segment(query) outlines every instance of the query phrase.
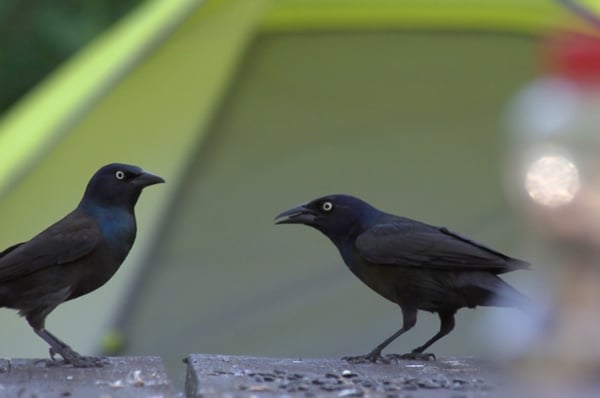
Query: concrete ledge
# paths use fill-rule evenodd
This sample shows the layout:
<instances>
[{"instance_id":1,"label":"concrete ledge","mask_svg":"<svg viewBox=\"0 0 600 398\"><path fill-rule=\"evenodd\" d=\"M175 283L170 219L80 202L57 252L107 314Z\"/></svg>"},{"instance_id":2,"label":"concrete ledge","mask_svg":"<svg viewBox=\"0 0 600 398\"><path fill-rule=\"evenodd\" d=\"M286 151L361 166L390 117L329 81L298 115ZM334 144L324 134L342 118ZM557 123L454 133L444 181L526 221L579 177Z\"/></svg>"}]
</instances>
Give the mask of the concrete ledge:
<instances>
[{"instance_id":1,"label":"concrete ledge","mask_svg":"<svg viewBox=\"0 0 600 398\"><path fill-rule=\"evenodd\" d=\"M545 397L549 391L556 396L597 397L600 390L597 380L580 385L550 383L546 380L542 384L522 385L518 367L511 373L506 369L483 360L474 358L441 358L436 361L415 361L393 360L388 364L351 364L340 359L272 358L194 354L186 357L187 369L185 393L188 398L228 397L235 398L306 397L465 398L490 398L516 396ZM84 369L52 363L46 359L0 359L0 398L17 397L53 398L72 397L97 397L106 398L129 397L138 398L145 397L160 398L183 397L182 389L172 387L160 357L108 357L105 367ZM557 390L566 393L556 395Z\"/></svg>"},{"instance_id":2,"label":"concrete ledge","mask_svg":"<svg viewBox=\"0 0 600 398\"><path fill-rule=\"evenodd\" d=\"M152 356L148 357L108 357L106 366L99 368L74 368L70 366L47 366L48 360L14 359L0 359L0 398L17 397L55 398L62 397L102 397L106 398L129 397L163 397L167 398L176 396L176 392L168 378L162 361L159 357Z\"/></svg>"},{"instance_id":3,"label":"concrete ledge","mask_svg":"<svg viewBox=\"0 0 600 398\"><path fill-rule=\"evenodd\" d=\"M188 365L185 390L188 398L210 397L256 397L289 396L316 397L326 396L345 397L425 397L429 398L448 397L463 398L500 396L498 381L492 374L496 374L485 361L472 358L446 358L435 361L396 361L390 364L365 364L355 365L339 359L292 359L192 354L186 360Z\"/></svg>"}]
</instances>

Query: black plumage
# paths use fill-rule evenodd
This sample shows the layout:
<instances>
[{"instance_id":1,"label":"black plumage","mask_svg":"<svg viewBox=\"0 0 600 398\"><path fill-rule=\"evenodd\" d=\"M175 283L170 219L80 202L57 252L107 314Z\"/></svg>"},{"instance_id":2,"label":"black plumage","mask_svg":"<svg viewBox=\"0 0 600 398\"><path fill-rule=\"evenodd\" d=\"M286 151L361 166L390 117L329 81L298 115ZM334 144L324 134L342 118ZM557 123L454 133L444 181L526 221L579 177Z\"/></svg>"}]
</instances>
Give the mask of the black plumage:
<instances>
[{"instance_id":1,"label":"black plumage","mask_svg":"<svg viewBox=\"0 0 600 398\"><path fill-rule=\"evenodd\" d=\"M376 361L382 359L381 352L387 345L416 324L418 309L438 313L441 322L439 332L425 343L400 357L421 359L434 355L422 353L432 344L453 330L457 310L464 307L473 308L477 306L525 306L528 300L521 294L501 279L498 274L529 267L528 263L508 256L449 230L380 211L360 199L346 195L328 195L283 212L276 217L276 223L301 223L315 228L327 236L338 249L346 265L359 279L376 292L400 306L403 314L403 327L366 355L347 358L353 361Z\"/></svg>"},{"instance_id":2,"label":"black plumage","mask_svg":"<svg viewBox=\"0 0 600 398\"><path fill-rule=\"evenodd\" d=\"M102 167L92 177L78 206L63 218L28 241L11 246L0 253L0 306L17 309L37 334L49 344L52 358L59 353L66 362L78 367L99 366L102 362L97 358L82 356L45 329L45 318L60 304L95 290L107 282L117 270L126 257L134 242L136 234L134 207L144 187L163 182L162 178L147 172L135 166L115 163Z\"/></svg>"}]
</instances>

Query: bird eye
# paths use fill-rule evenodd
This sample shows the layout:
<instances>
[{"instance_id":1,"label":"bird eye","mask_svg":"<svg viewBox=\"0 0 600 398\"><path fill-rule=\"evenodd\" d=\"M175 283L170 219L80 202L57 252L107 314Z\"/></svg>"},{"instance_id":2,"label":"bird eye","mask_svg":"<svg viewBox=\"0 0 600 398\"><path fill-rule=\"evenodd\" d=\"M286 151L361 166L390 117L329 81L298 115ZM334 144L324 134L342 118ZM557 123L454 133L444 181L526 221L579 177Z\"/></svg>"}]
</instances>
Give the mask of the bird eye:
<instances>
[{"instance_id":1,"label":"bird eye","mask_svg":"<svg viewBox=\"0 0 600 398\"><path fill-rule=\"evenodd\" d=\"M115 177L119 180L123 180L125 176L124 172L120 170L118 170L117 172L116 170Z\"/></svg>"},{"instance_id":2,"label":"bird eye","mask_svg":"<svg viewBox=\"0 0 600 398\"><path fill-rule=\"evenodd\" d=\"M321 206L322 209L327 212L331 211L333 208L333 204L331 202L327 201L325 202L323 202Z\"/></svg>"}]
</instances>

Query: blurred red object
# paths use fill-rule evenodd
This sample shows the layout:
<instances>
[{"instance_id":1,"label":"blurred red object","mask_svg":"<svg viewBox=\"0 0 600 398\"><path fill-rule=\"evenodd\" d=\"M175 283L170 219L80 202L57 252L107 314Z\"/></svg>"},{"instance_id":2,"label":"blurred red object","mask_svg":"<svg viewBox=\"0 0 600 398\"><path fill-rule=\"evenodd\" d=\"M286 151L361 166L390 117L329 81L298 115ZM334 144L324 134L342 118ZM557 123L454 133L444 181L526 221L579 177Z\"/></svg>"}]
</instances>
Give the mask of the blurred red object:
<instances>
[{"instance_id":1,"label":"blurred red object","mask_svg":"<svg viewBox=\"0 0 600 398\"><path fill-rule=\"evenodd\" d=\"M542 64L546 72L564 76L571 79L575 82L586 85L600 83L600 36L595 36L571 32L560 32L552 35L547 39L543 48L543 60Z\"/></svg>"}]
</instances>

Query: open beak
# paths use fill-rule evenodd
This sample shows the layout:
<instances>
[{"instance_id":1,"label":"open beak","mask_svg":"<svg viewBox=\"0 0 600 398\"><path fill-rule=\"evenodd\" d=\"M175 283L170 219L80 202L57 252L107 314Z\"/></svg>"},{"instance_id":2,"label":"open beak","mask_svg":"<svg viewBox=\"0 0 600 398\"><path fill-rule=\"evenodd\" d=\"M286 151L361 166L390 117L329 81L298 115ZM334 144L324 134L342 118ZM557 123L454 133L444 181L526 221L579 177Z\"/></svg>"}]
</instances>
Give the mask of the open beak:
<instances>
[{"instance_id":1,"label":"open beak","mask_svg":"<svg viewBox=\"0 0 600 398\"><path fill-rule=\"evenodd\" d=\"M135 185L142 188L152 185L166 182L163 178L157 175L144 171L142 173L133 179L132 182Z\"/></svg>"},{"instance_id":2,"label":"open beak","mask_svg":"<svg viewBox=\"0 0 600 398\"><path fill-rule=\"evenodd\" d=\"M275 224L313 224L317 216L314 211L308 208L303 205L301 205L285 211L279 214L275 218Z\"/></svg>"}]
</instances>

